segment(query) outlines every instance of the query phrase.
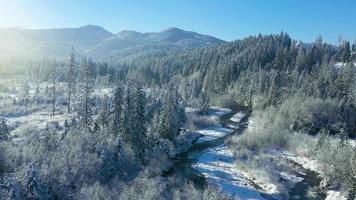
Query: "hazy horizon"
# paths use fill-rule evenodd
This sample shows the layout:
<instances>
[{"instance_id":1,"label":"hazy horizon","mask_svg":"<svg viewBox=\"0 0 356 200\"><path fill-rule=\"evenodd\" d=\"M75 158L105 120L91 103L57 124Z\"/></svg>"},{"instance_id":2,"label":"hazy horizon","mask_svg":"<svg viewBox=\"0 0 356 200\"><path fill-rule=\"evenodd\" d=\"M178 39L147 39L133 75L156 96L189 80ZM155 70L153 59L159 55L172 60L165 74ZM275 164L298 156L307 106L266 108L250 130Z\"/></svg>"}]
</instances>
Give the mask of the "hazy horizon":
<instances>
[{"instance_id":1,"label":"hazy horizon","mask_svg":"<svg viewBox=\"0 0 356 200\"><path fill-rule=\"evenodd\" d=\"M356 38L356 14L352 8L356 7L356 2L348 0L338 1L283 1L279 0L271 2L267 1L225 1L221 2L205 1L196 1L192 2L184 1L145 1L141 2L133 1L106 1L102 4L95 1L48 1L40 0L35 2L16 0L2 3L0 7L3 17L0 21L0 27L21 27L32 29L69 28L83 26L89 24L98 25L113 33L119 32L123 30L132 30L140 32L158 32L170 27L177 27L182 29L213 36L228 41L243 38L251 35L280 33L281 31L286 32L294 39L312 43L318 35L322 35L324 40L329 43L337 44L340 37L353 42Z\"/></svg>"}]
</instances>

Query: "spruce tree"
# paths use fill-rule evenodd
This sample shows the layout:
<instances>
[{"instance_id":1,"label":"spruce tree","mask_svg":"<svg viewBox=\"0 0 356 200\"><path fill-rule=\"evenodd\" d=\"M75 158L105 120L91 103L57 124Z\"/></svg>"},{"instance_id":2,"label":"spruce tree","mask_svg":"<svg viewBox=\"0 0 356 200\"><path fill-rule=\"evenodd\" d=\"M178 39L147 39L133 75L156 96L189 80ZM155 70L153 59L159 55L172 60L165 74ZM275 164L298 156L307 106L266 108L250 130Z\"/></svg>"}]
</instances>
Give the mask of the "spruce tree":
<instances>
[{"instance_id":1,"label":"spruce tree","mask_svg":"<svg viewBox=\"0 0 356 200\"><path fill-rule=\"evenodd\" d=\"M89 59L85 66L84 73L85 77L84 78L84 82L81 88L79 105L78 106L78 117L82 126L86 128L87 130L91 130L91 127L93 123L93 110L94 102L92 97L93 89L92 82L89 69L93 63L91 59Z\"/></svg>"},{"instance_id":2,"label":"spruce tree","mask_svg":"<svg viewBox=\"0 0 356 200\"><path fill-rule=\"evenodd\" d=\"M51 94L52 92L51 96L52 112L51 116L53 117L55 116L56 106L57 95L56 86L57 83L56 82L57 77L55 76L57 76L55 64L53 64L52 67L51 79L52 83Z\"/></svg>"},{"instance_id":3,"label":"spruce tree","mask_svg":"<svg viewBox=\"0 0 356 200\"><path fill-rule=\"evenodd\" d=\"M8 127L4 118L2 118L0 124L0 141L7 140L10 133L9 134L9 130Z\"/></svg>"},{"instance_id":4,"label":"spruce tree","mask_svg":"<svg viewBox=\"0 0 356 200\"><path fill-rule=\"evenodd\" d=\"M33 199L50 200L55 199L51 196L50 192L45 183L41 178L38 173L34 166L30 166L28 170L25 173L21 180L24 192L25 198L26 199Z\"/></svg>"},{"instance_id":5,"label":"spruce tree","mask_svg":"<svg viewBox=\"0 0 356 200\"><path fill-rule=\"evenodd\" d=\"M133 134L135 134L135 144L137 151L137 156L141 162L145 162L145 152L147 141L147 128L146 107L146 95L141 84L137 84L133 92L133 107L134 105L133 120L134 130Z\"/></svg>"},{"instance_id":6,"label":"spruce tree","mask_svg":"<svg viewBox=\"0 0 356 200\"><path fill-rule=\"evenodd\" d=\"M113 104L111 114L112 118L110 128L110 132L117 137L119 135L121 127L122 127L122 116L123 92L123 88L120 86L118 86L115 90L114 96L113 99Z\"/></svg>"},{"instance_id":7,"label":"spruce tree","mask_svg":"<svg viewBox=\"0 0 356 200\"><path fill-rule=\"evenodd\" d=\"M180 105L179 103L177 90L170 86L170 87L165 93L163 100L163 105L161 110L159 116L157 131L161 136L162 137L169 140L174 141L175 139L179 134L181 126L183 125L185 121L185 117L184 110Z\"/></svg>"},{"instance_id":8,"label":"spruce tree","mask_svg":"<svg viewBox=\"0 0 356 200\"><path fill-rule=\"evenodd\" d=\"M122 138L126 144L128 144L130 148L133 148L134 143L134 139L133 128L134 128L133 123L133 111L132 96L132 92L130 87L128 86L126 86L125 90L125 94L123 102L122 112L121 131Z\"/></svg>"},{"instance_id":9,"label":"spruce tree","mask_svg":"<svg viewBox=\"0 0 356 200\"><path fill-rule=\"evenodd\" d=\"M67 111L69 114L71 111L71 105L73 96L75 92L75 58L74 49L72 46L72 51L71 53L69 67L67 76L68 76L67 90L68 94Z\"/></svg>"}]
</instances>

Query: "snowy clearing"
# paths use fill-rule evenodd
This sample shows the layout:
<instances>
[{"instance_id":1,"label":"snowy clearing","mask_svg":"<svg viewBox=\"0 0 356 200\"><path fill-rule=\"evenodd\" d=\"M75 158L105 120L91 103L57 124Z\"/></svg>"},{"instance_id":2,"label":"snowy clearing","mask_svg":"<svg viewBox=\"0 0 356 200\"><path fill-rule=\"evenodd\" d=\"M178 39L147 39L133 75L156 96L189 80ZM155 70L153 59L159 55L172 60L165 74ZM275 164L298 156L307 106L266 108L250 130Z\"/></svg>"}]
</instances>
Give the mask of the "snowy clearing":
<instances>
[{"instance_id":1,"label":"snowy clearing","mask_svg":"<svg viewBox=\"0 0 356 200\"><path fill-rule=\"evenodd\" d=\"M6 118L10 127L14 129L10 134L14 137L13 140L15 143L19 144L24 140L26 136L22 134L24 132L23 129L29 127L29 126L36 127L37 130L40 130L46 128L46 125L53 122L57 122L60 124L59 125L63 126L64 121L73 117L73 114L58 114L52 117L51 116L51 112L47 111L39 111L26 116L14 117L12 117Z\"/></svg>"},{"instance_id":2,"label":"snowy clearing","mask_svg":"<svg viewBox=\"0 0 356 200\"><path fill-rule=\"evenodd\" d=\"M9 117L5 119L8 121L10 127L12 127L16 128L22 125L27 124L38 124L39 129L40 128L43 127L46 123L55 122L60 122L58 123L64 122L65 119L68 119L74 115L70 114L56 114L55 116L51 117L51 112L47 111L38 111L40 112L36 112L29 115L17 117Z\"/></svg>"}]
</instances>

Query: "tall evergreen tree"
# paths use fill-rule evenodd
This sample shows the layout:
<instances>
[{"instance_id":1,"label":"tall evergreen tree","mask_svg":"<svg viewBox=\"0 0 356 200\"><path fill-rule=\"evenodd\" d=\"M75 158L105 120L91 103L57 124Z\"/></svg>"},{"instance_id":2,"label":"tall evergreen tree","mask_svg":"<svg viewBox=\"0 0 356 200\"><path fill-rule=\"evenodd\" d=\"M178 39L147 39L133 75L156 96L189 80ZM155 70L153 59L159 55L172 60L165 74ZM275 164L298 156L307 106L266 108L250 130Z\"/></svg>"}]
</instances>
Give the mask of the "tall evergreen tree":
<instances>
[{"instance_id":1,"label":"tall evergreen tree","mask_svg":"<svg viewBox=\"0 0 356 200\"><path fill-rule=\"evenodd\" d=\"M0 141L7 140L9 135L9 131L8 127L4 118L2 118L0 124Z\"/></svg>"},{"instance_id":2,"label":"tall evergreen tree","mask_svg":"<svg viewBox=\"0 0 356 200\"><path fill-rule=\"evenodd\" d=\"M52 92L51 100L52 98L51 102L52 106L52 112L51 116L54 117L55 115L56 107L57 95L56 86L57 82L56 81L57 77L57 73L55 64L53 64L52 67L51 79L52 83L51 94Z\"/></svg>"},{"instance_id":3,"label":"tall evergreen tree","mask_svg":"<svg viewBox=\"0 0 356 200\"><path fill-rule=\"evenodd\" d=\"M180 105L178 99L179 99L178 94L176 89L175 89L171 86L165 93L163 100L163 103L161 111L159 115L158 125L156 129L158 129L156 131L164 138L173 141L179 135L180 129L184 123L185 121L185 117L184 110Z\"/></svg>"},{"instance_id":4,"label":"tall evergreen tree","mask_svg":"<svg viewBox=\"0 0 356 200\"><path fill-rule=\"evenodd\" d=\"M80 99L78 107L78 116L82 126L86 128L87 130L91 130L91 127L93 123L93 110L94 102L92 97L93 89L92 82L89 69L93 63L91 59L89 59L86 63L84 71L85 78L84 76L84 82L81 88L80 95Z\"/></svg>"},{"instance_id":5,"label":"tall evergreen tree","mask_svg":"<svg viewBox=\"0 0 356 200\"><path fill-rule=\"evenodd\" d=\"M33 200L37 199L46 200L50 200L54 199L51 195L49 190L44 182L38 174L37 170L32 166L30 166L30 167L22 178L22 187L24 191L25 199L33 199Z\"/></svg>"},{"instance_id":6,"label":"tall evergreen tree","mask_svg":"<svg viewBox=\"0 0 356 200\"><path fill-rule=\"evenodd\" d=\"M343 62L348 62L350 58L351 54L351 52L350 43L347 41L342 41L339 47L338 56L340 61Z\"/></svg>"},{"instance_id":7,"label":"tall evergreen tree","mask_svg":"<svg viewBox=\"0 0 356 200\"><path fill-rule=\"evenodd\" d=\"M118 86L115 90L114 96L113 99L113 104L111 114L112 117L110 129L111 134L118 136L120 132L122 125L122 116L123 92L123 88L120 86Z\"/></svg>"},{"instance_id":8,"label":"tall evergreen tree","mask_svg":"<svg viewBox=\"0 0 356 200\"><path fill-rule=\"evenodd\" d=\"M72 97L75 93L76 84L75 71L75 64L76 66L75 59L74 49L72 46L72 51L71 53L69 67L67 77L68 77L67 88L68 97L67 108L67 112L70 113L71 111L71 105L73 97Z\"/></svg>"},{"instance_id":9,"label":"tall evergreen tree","mask_svg":"<svg viewBox=\"0 0 356 200\"><path fill-rule=\"evenodd\" d=\"M143 162L145 161L145 152L147 141L147 128L146 107L146 102L147 102L145 93L143 90L142 84L138 83L135 87L133 93L133 99L134 113L133 111L134 116L133 117L134 131L136 143L135 147L138 155L137 155L140 161Z\"/></svg>"},{"instance_id":10,"label":"tall evergreen tree","mask_svg":"<svg viewBox=\"0 0 356 200\"><path fill-rule=\"evenodd\" d=\"M125 90L125 94L123 102L122 111L121 131L122 138L124 141L126 143L132 148L134 144L134 140L133 127L134 129L133 120L133 112L132 93L131 88L128 86L126 86Z\"/></svg>"}]
</instances>

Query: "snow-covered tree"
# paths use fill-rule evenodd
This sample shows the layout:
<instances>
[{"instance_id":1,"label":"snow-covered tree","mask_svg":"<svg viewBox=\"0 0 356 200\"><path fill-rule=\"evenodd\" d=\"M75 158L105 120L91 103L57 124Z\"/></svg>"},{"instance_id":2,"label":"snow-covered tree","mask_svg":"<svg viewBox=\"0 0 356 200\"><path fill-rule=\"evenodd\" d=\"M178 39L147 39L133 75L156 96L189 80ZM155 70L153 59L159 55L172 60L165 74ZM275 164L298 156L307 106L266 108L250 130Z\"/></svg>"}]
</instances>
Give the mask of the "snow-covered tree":
<instances>
[{"instance_id":1,"label":"snow-covered tree","mask_svg":"<svg viewBox=\"0 0 356 200\"><path fill-rule=\"evenodd\" d=\"M38 174L37 171L34 166L30 166L25 173L23 177L21 177L21 183L25 199L36 200L49 200L54 199L51 195L49 191L49 190L44 182Z\"/></svg>"},{"instance_id":2,"label":"snow-covered tree","mask_svg":"<svg viewBox=\"0 0 356 200\"><path fill-rule=\"evenodd\" d=\"M146 106L146 95L141 84L136 84L136 85L133 92L133 104L134 108L133 117L133 123L134 125L133 134L135 134L136 145L136 150L137 156L143 163L146 158L145 157L145 151L147 147L147 127Z\"/></svg>"},{"instance_id":3,"label":"snow-covered tree","mask_svg":"<svg viewBox=\"0 0 356 200\"><path fill-rule=\"evenodd\" d=\"M178 99L179 99L178 95L177 90L171 87L166 91L164 96L163 99L163 105L158 117L158 123L156 129L156 130L163 138L168 139L172 141L179 135L180 129L184 123L185 121L185 117L184 110L180 104Z\"/></svg>"},{"instance_id":4,"label":"snow-covered tree","mask_svg":"<svg viewBox=\"0 0 356 200\"><path fill-rule=\"evenodd\" d=\"M57 89L56 91L57 84L57 80L56 82L57 77L56 68L54 64L53 63L52 68L51 78L52 84L51 90L52 94L51 98L52 110L52 117L56 116L55 115L56 108L57 94Z\"/></svg>"},{"instance_id":5,"label":"snow-covered tree","mask_svg":"<svg viewBox=\"0 0 356 200\"><path fill-rule=\"evenodd\" d=\"M0 124L0 141L7 140L9 135L9 131L8 127L4 118L2 118Z\"/></svg>"},{"instance_id":6,"label":"snow-covered tree","mask_svg":"<svg viewBox=\"0 0 356 200\"><path fill-rule=\"evenodd\" d=\"M93 64L93 62L90 58L86 63L85 72L84 83L82 84L79 96L79 100L77 108L77 112L79 120L81 124L81 126L85 127L88 130L90 130L93 123L93 110L94 102L92 97L93 89L92 82L90 74L90 70L89 70Z\"/></svg>"},{"instance_id":7,"label":"snow-covered tree","mask_svg":"<svg viewBox=\"0 0 356 200\"><path fill-rule=\"evenodd\" d=\"M110 128L110 131L112 135L118 136L122 127L122 116L123 92L123 88L120 86L118 86L115 91L113 101L113 106L111 115L112 117Z\"/></svg>"},{"instance_id":8,"label":"snow-covered tree","mask_svg":"<svg viewBox=\"0 0 356 200\"><path fill-rule=\"evenodd\" d=\"M67 109L68 113L70 113L72 108L71 109L71 104L73 100L73 95L75 94L76 86L75 68L76 63L75 58L74 49L72 46L72 51L71 53L69 66L68 73L68 78L67 82L68 86L67 90L68 96Z\"/></svg>"}]
</instances>

